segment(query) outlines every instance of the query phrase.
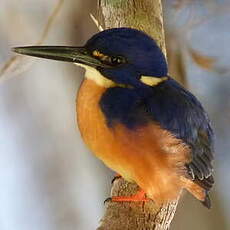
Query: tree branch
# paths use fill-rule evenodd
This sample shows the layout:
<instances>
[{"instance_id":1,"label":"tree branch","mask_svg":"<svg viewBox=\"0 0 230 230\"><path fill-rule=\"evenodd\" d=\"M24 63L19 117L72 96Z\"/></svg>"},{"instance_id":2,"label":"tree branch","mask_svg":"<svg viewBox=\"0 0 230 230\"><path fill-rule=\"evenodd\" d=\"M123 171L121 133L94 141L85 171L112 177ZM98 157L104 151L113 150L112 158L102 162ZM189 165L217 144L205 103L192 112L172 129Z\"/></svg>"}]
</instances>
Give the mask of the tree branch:
<instances>
[{"instance_id":1,"label":"tree branch","mask_svg":"<svg viewBox=\"0 0 230 230\"><path fill-rule=\"evenodd\" d=\"M106 29L116 27L129 27L139 29L144 31L155 39L158 44L162 50L165 55L166 53L165 42L163 24L163 20L161 0L102 0L98 0L98 5L99 21L102 27Z\"/></svg>"},{"instance_id":2,"label":"tree branch","mask_svg":"<svg viewBox=\"0 0 230 230\"><path fill-rule=\"evenodd\" d=\"M139 29L144 31L154 38L166 56L165 39L163 25L163 21L161 0L98 0L98 11L99 23L106 29L116 27L129 27ZM168 230L175 213L178 201L176 201L164 204L160 207L153 202L130 202L106 202L106 211L104 216L101 221L101 226L96 230L120 230L118 229L127 230ZM113 184L111 196L128 196L136 193L139 187L135 184L129 183L122 179L117 179Z\"/></svg>"}]
</instances>

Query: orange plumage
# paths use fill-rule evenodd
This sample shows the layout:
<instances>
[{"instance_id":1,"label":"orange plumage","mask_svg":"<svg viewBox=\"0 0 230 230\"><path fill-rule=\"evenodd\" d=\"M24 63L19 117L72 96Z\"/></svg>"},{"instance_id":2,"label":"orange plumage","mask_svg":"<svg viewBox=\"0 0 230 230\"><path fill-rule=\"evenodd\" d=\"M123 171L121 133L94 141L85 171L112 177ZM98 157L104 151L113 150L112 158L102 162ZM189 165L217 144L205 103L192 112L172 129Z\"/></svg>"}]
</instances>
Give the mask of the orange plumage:
<instances>
[{"instance_id":1,"label":"orange plumage","mask_svg":"<svg viewBox=\"0 0 230 230\"><path fill-rule=\"evenodd\" d=\"M189 148L178 139L174 137L167 131L162 129L156 124L152 123L142 127L138 128L134 131L127 128L121 124L117 124L114 128L109 128L106 123L106 120L99 106L99 101L106 88L98 85L93 80L85 80L82 85L78 94L77 103L78 124L83 138L85 142L96 156L102 160L106 165L118 173L128 181L134 181L145 191L148 196L156 202L160 203L175 199L179 196L182 188L187 188L196 197L200 200L203 200L205 196L204 190L193 182L185 178L185 171L184 167L185 163L190 161Z\"/></svg>"}]
</instances>

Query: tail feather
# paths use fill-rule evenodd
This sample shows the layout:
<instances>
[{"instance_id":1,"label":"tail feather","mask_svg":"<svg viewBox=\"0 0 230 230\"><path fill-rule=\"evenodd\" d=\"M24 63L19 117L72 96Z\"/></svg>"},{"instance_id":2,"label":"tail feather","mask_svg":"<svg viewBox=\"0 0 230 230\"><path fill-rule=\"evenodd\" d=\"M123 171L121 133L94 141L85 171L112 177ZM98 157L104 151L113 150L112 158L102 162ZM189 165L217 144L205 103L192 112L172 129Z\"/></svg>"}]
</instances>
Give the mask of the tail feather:
<instances>
[{"instance_id":1,"label":"tail feather","mask_svg":"<svg viewBox=\"0 0 230 230\"><path fill-rule=\"evenodd\" d=\"M206 190L206 195L204 200L200 202L206 207L206 208L211 209L211 201L208 193Z\"/></svg>"},{"instance_id":2,"label":"tail feather","mask_svg":"<svg viewBox=\"0 0 230 230\"><path fill-rule=\"evenodd\" d=\"M203 205L209 209L211 208L211 201L209 195L209 193L208 193L212 187L214 183L214 180L213 175L210 175L209 177L202 180L196 179L193 181L202 188L204 189L205 195L203 202L202 200L201 202Z\"/></svg>"},{"instance_id":3,"label":"tail feather","mask_svg":"<svg viewBox=\"0 0 230 230\"><path fill-rule=\"evenodd\" d=\"M188 191L196 198L206 207L209 209L211 208L211 201L209 196L208 191L210 188L211 187L207 185L207 186L204 186L204 185L202 182L202 186L196 181L191 180L184 177L181 179L183 183L183 187ZM207 187L207 189L205 188L206 187Z\"/></svg>"}]
</instances>

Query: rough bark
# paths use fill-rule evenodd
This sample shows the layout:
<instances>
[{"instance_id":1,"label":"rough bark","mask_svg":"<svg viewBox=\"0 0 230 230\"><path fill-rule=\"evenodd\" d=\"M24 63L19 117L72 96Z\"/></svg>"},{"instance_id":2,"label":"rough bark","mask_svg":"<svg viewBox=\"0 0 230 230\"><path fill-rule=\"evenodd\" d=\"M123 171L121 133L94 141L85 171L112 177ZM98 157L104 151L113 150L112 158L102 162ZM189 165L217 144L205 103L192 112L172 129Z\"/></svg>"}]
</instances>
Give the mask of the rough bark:
<instances>
[{"instance_id":1,"label":"rough bark","mask_svg":"<svg viewBox=\"0 0 230 230\"><path fill-rule=\"evenodd\" d=\"M106 202L106 211L104 217L102 218L100 227L96 230L168 230L175 213L177 205L177 201L168 203L161 206L157 206L153 201L145 202L123 202L125 203L112 202L108 201L110 202ZM111 196L125 196L129 195L134 194L138 191L138 187L136 184L128 183L123 179L119 179L114 182L111 192Z\"/></svg>"},{"instance_id":2,"label":"rough bark","mask_svg":"<svg viewBox=\"0 0 230 230\"><path fill-rule=\"evenodd\" d=\"M165 42L163 25L163 21L161 0L98 0L98 4L99 20L104 28L109 29L107 28L120 27L129 27L139 29L144 31L155 39L165 55L166 53Z\"/></svg>"},{"instance_id":3,"label":"rough bark","mask_svg":"<svg viewBox=\"0 0 230 230\"><path fill-rule=\"evenodd\" d=\"M99 23L106 29L116 27L129 27L143 30L144 31L153 37L161 48L164 54L166 55L165 41L163 24L162 7L161 0L98 0L98 13ZM147 203L140 202L135 203L125 202L121 203L113 202L107 202L105 214L101 221L101 225L97 230L168 230L175 213L178 201L176 201L164 204L160 207L153 202L145 202ZM128 183L122 179L118 179L113 184L111 192L111 196L125 196L135 194L139 188L136 184Z\"/></svg>"}]
</instances>

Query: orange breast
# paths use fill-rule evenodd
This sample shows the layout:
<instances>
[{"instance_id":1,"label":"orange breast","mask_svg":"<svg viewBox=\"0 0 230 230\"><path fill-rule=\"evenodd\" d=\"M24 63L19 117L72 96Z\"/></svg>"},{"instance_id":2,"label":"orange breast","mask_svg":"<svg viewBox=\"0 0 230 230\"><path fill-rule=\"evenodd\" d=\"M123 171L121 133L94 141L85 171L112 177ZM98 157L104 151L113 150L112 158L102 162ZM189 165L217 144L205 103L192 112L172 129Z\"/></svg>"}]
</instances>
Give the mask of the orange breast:
<instances>
[{"instance_id":1,"label":"orange breast","mask_svg":"<svg viewBox=\"0 0 230 230\"><path fill-rule=\"evenodd\" d=\"M83 138L85 142L95 155L99 158L109 167L124 177L127 181L134 181L154 200L160 202L176 198L183 186L180 178L184 173L184 164L188 159L189 154L189 149L169 133L163 130L157 125L153 123L133 130L129 130L121 124L117 124L112 128L107 127L105 118L98 104L102 94L107 89L97 85L91 80L85 80L82 85L78 94L77 103L78 124Z\"/></svg>"}]
</instances>

